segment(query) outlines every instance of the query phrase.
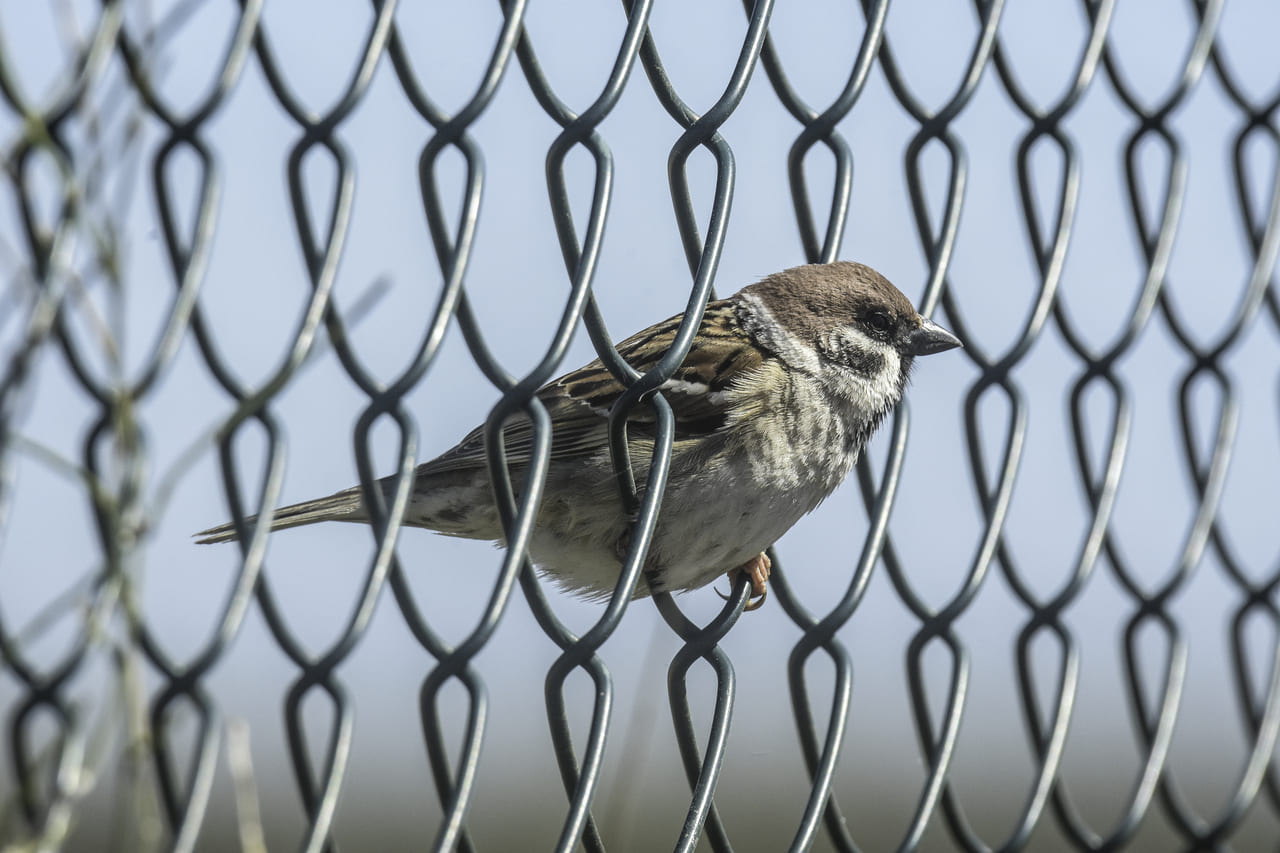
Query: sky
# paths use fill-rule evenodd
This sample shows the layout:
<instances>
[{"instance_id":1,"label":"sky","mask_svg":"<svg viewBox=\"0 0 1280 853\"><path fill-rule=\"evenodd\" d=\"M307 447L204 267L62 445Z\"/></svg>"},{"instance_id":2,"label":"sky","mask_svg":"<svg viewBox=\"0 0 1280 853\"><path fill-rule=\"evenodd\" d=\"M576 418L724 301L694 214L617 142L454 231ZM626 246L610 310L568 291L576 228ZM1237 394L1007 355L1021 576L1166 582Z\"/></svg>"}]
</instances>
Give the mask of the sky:
<instances>
[{"instance_id":1,"label":"sky","mask_svg":"<svg viewBox=\"0 0 1280 853\"><path fill-rule=\"evenodd\" d=\"M962 590L985 530L974 477L992 483L1009 434L1010 398L995 387L979 396L972 431L963 410L982 372L975 361L1014 351L1041 287L1018 190L1014 156L1030 128L990 67L952 127L964 154L963 212L947 279L959 315L934 318L968 332L967 349L920 361L910 384L910 440L890 531L912 591L935 608ZM1031 619L1005 574L1047 599L1069 580L1092 518L1075 452L1069 393L1085 369L1053 319L1009 373L1027 423L1004 535L1011 565L992 563L956 629L968 653L968 698L952 776L962 801L1007 792L972 819L989 844L1006 836L1031 776L1031 754L1018 692L1014 641ZM261 386L285 360L310 291L284 164L300 136L251 55L233 89L198 132L216 158L218 203L199 307L228 369L249 388ZM146 627L174 660L190 660L208 644L239 570L238 548L194 546L190 535L229 516L212 433L235 411L188 335L137 413L146 445L147 537L132 569ZM353 163L354 201L332 298L345 313L378 283L380 295L350 333L365 369L389 383L411 362L442 286L419 195L417 161L432 129L410 106L384 56L364 96L335 133ZM510 374L526 373L551 342L569 285L549 210L545 158L558 132L513 61L471 134L484 156L483 198L465 286L488 346ZM608 221L593 290L615 340L683 309L691 282L669 196L668 155L680 134L638 67L599 131L615 158ZM1158 311L1115 364L1131 418L1111 531L1122 566L1148 591L1173 577L1198 508L1177 405L1194 362ZM1231 158L1245 119L1210 68L1166 122L1183 155L1185 188L1163 292L1171 311L1202 347L1230 331L1253 269ZM1120 339L1147 272L1126 187L1125 147L1139 126L1101 70L1061 125L1080 170L1079 196L1057 296L1073 329L1098 352ZM1234 433L1218 523L1249 579L1276 575L1275 507L1280 506L1280 327L1265 309L1250 317L1219 361L1229 389L1198 379L1186 396L1197 459L1204 460L1224 406ZM918 625L880 565L856 614L838 635L855 659L852 719L838 780L850 817L904 827L923 777L903 662ZM94 174L116 193L123 290L91 276L69 322L97 377L141 375L171 308L174 286L152 179L165 128L147 116L136 139ZM1228 799L1247 748L1230 660L1231 621L1246 597L1211 547L1168 602L1189 656L1170 766L1207 819ZM1079 683L1062 775L1100 833L1121 815L1104 781L1124 792L1140 767L1121 634L1139 607L1104 556L1062 618L1080 649ZM410 792L425 825L438 815L419 733L417 691L431 664L384 589L369 630L338 672L358 708L345 816L390 778ZM656 825L678 827L687 803L664 700L666 664L679 646L651 606L639 602L600 652L616 680L613 728L599 802L612 826L627 827L626 784L653 798ZM14 633L98 568L101 558L83 486L31 449L8 456L15 484L0 540L0 619ZM733 202L715 288L722 295L804 259L787 182L786 153L800 130L757 68L741 104L720 130L735 154ZM855 108L837 127L854 151L852 203L840 257L870 263L919 301L930 270L911 211L904 151L920 125L898 104L878 64ZM785 685L786 658L800 634L775 601L742 619L725 640L739 683L722 800L752 790L796 820L805 788ZM550 780L527 802L546 805L536 831L553 837L564 806L546 733L542 680L556 653L517 593L477 664L492 706L476 811L512 801L500 777L511 757ZM351 431L368 401L320 336L320 351L271 402L287 447L281 503L327 494L358 481ZM340 638L374 551L368 530L336 523L272 536L265 570L292 633L316 654ZM300 819L280 716L296 673L253 605L207 684L224 717L247 720L261 783L294 831ZM270 1L262 22L290 87L314 114L330 110L347 84L371 19L368 5ZM449 113L472 95L501 22L498 4L404 3L395 16L427 93ZM398 550L419 607L444 637L461 638L477 623L502 557L492 546L405 530ZM530 6L527 31L558 97L580 110L599 94L626 24L618 4ZM650 27L675 89L697 112L722 94L746 29L738 4L656 4ZM978 33L972 3L894 2L886 36L911 91L932 110L951 98ZM812 0L775 9L769 32L795 87L810 104L828 105L844 84L864 28L856 8ZM847 484L777 545L799 598L818 611L844 593L867 526L856 484ZM453 322L432 368L406 397L421 461L450 448L498 401ZM1007 4L999 38L1022 87L1041 106L1066 93L1088 29L1077 3ZM1118 3L1109 39L1118 66L1142 103L1157 104L1175 88L1194 32L1191 4ZM79 464L96 409L52 346L41 352L16 430L27 443ZM220 65L237 4L207 3L156 49L157 89L181 113L204 97ZM3 50L37 104L60 79L59 4L0 4ZM1232 0L1218 29L1232 72L1258 102L1277 85L1274 8ZM1264 218L1280 162L1280 145L1259 133L1244 147L1249 208ZM162 163L179 225L190 233L201 167L187 149ZM1170 152L1153 137L1137 147L1133 172L1147 211L1163 204ZM1083 439L1099 471L1116 400L1099 382L1083 394ZM54 606L60 619L29 641L32 658L53 666L85 627L80 608ZM1042 220L1056 208L1064 156L1042 141L1030 157L1034 202ZM0 212L4 288L21 295L25 259L9 183ZM331 157L318 150L303 165L312 221L325 223L336 178ZM932 142L918 168L932 222L938 222L953 162ZM1254 678L1268 677L1280 625L1257 617L1244 635ZM595 176L592 159L576 150L567 159L568 191L581 233ZM249 424L234 444L247 497L263 477L264 433ZM87 702L112 696L110 663L100 649L69 690ZM687 169L704 235L716 177L711 156L695 152ZM1145 690L1154 691L1171 646L1151 627L1138 638ZM462 156L446 151L438 166L444 209L455 223L465 174ZM830 199L834 160L819 147L806 160L808 186L819 209ZM1059 648L1045 636L1032 647L1042 702L1056 687ZM385 421L371 432L377 471L391 473L402 436ZM546 587L558 616L583 631L601 610ZM935 717L952 660L937 646L924 655ZM690 686L700 733L707 729L714 681L695 669ZM709 588L678 598L691 619L709 620L721 603ZM584 733L591 689L575 676L568 689L571 722ZM0 353L10 354L24 324L18 312L0 318ZM461 733L463 693L446 690L447 734ZM561 366L567 371L595 355L579 329ZM883 783L908 793L882 808L858 796ZM8 107L0 110L0 138L9 150L22 124ZM58 183L47 161L30 178L44 199ZM809 667L817 697L830 694L830 664ZM0 699L10 709L23 693L6 669ZM308 724L323 733L330 712L315 698ZM878 471L887 455L887 428L868 451ZM104 72L103 93L121 84L118 56ZM125 18L133 33L147 23L140 3ZM987 467L975 476L969 446L981 448ZM97 5L68 3L87 22ZM92 266L83 247L71 265Z\"/></svg>"}]
</instances>

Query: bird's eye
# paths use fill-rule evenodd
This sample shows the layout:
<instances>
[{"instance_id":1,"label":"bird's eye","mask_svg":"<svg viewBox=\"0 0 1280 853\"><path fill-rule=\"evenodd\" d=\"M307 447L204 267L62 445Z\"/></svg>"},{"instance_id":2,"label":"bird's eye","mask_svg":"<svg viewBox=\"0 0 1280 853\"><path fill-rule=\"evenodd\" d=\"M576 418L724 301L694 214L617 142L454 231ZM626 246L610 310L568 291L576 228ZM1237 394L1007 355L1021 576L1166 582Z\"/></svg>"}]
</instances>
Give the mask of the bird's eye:
<instances>
[{"instance_id":1,"label":"bird's eye","mask_svg":"<svg viewBox=\"0 0 1280 853\"><path fill-rule=\"evenodd\" d=\"M864 319L867 325L875 332L884 333L889 331L892 326L892 320L885 311L871 311Z\"/></svg>"}]
</instances>

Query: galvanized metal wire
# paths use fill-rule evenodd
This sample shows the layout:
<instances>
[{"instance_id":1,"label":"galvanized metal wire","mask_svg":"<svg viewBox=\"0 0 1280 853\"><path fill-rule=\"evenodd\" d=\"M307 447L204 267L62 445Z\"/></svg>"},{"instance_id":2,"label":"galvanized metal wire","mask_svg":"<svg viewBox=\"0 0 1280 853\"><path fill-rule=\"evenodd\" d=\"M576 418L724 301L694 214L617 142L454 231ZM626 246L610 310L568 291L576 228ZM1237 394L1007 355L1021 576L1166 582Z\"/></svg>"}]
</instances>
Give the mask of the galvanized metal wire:
<instances>
[{"instance_id":1,"label":"galvanized metal wire","mask_svg":"<svg viewBox=\"0 0 1280 853\"><path fill-rule=\"evenodd\" d=\"M975 0L968 58L949 97L931 105L911 87L886 26L889 0L862 0L862 26L836 71L846 82L828 105L807 102L770 36L772 0L748 1L736 62L723 72L721 96L700 113L681 98L650 25L653 0L624 0L616 57L594 100L577 110L561 99L538 58L561 45L537 43L526 25L526 0L503 0L489 56L466 101L447 113L416 70L422 59L398 26L396 0L375 0L343 93L322 113L304 103L277 55L260 0L241 0L204 99L179 110L157 89L148 47L191 10L189 2L143 31L124 0L103 0L51 97L33 98L0 50L0 96L23 129L4 150L7 188L18 204L17 262L7 273L0 390L0 525L13 496L24 409L39 357L61 359L96 416L77 461L95 521L100 563L87 584L85 629L53 659L30 655L13 614L0 614L0 660L16 691L5 748L19 815L6 823L16 838L58 839L73 820L86 783L81 767L95 735L73 689L123 608L123 646L140 653L154 681L147 721L166 848L190 851L204 836L224 729L210 677L255 612L295 671L283 709L289 758L306 817L301 850L337 849L335 818L353 748L355 699L339 671L360 645L387 590L415 642L433 660L419 687L420 733L442 817L421 847L477 851L475 791L491 706L477 661L519 594L559 653L546 675L544 702L566 805L555 850L603 851L610 845L595 815L616 693L604 646L624 620L640 575L665 486L674 420L658 388L686 355L724 254L736 179L734 152L721 130L753 87L768 87L798 126L786 167L804 260L819 263L841 258L854 198L855 149L847 137L871 74L879 72L916 129L902 160L926 275L919 292L921 312L941 311L976 372L961 412L982 532L951 598L932 605L910 576L889 522L911 433L907 404L895 415L884 461L862 458L856 473L868 524L842 595L819 606L796 593L783 555L774 554L774 595L798 632L787 663L788 690L809 787L789 849L862 850L835 781L843 749L859 726L852 713L854 660L843 637L880 566L915 627L904 653L923 779L897 849L918 850L932 825L963 851L1033 849L1032 835L1050 823L1076 850L1117 850L1133 843L1157 808L1186 849L1226 849L1251 809L1280 816L1275 746L1280 735L1280 653L1259 664L1249 625L1263 623L1280 639L1280 566L1247 566L1224 529L1221 499L1238 423L1240 391L1224 360L1255 327L1280 328L1275 268L1280 239L1280 181L1247 153L1260 146L1280 163L1279 88L1258 99L1236 76L1218 33L1224 2L1190 2L1195 25L1177 85L1154 104L1137 94L1109 38L1114 0L1080 0L1086 32L1057 99L1040 104L1028 92L1007 52L1001 0ZM319 347L327 346L365 398L352 441L377 544L338 638L318 652L301 643L263 566L268 526L239 523L241 566L208 639L193 653L172 650L136 605L134 562L149 523L142 487L149 447L134 414L156 392L183 346L191 347L235 410L215 436L226 500L237 519L280 504L285 432L277 396ZM487 602L468 633L448 641L415 600L396 548L420 445L407 395L431 372L454 320L477 366L501 394L485 430L508 545ZM202 308L219 200L219 159L209 132L252 63L296 135L285 170L294 228L311 287L278 368L252 387L239 380ZM425 132L416 179L441 286L410 361L388 382L364 363L332 294L353 214L354 160L343 132L379 69L389 70ZM585 631L574 632L557 615L526 554L550 452L550 420L533 393L559 372L579 323L602 360L629 389L610 418L620 487L637 521L614 596ZM468 279L487 172L474 129L501 88L522 81L560 132L546 154L546 186L568 286L557 328L540 360L513 376L494 354L477 318ZM111 65L123 69L140 119L164 128L138 179L152 192L173 286L164 327L135 376L104 376L70 325L78 309L74 254L94 230L108 227L83 124ZM625 91L646 87L680 131L667 159L670 194L690 278L684 323L672 350L644 375L619 358L593 290L613 196L615 162L605 125ZM1013 165L1038 282L1020 333L1001 348L981 336L951 280L968 178L965 137L956 128L984 77L995 80L1024 123ZM1173 337L1186 365L1176 401L1195 506L1177 562L1157 585L1144 579L1115 541L1113 514L1131 432L1133 395L1118 367L1157 322ZM1015 818L996 836L976 830L952 768L970 681L970 654L957 624L996 575L1010 589L1022 616L1013 657L1034 766ZM1252 267L1244 286L1223 288L1234 310L1229 324L1207 339L1168 288L1189 162L1172 120L1208 76L1225 92L1236 114L1233 178ZM1125 179L1144 269L1127 314L1107 345L1094 344L1058 293L1078 211L1082 161L1069 125L1088 91L1109 89L1126 112ZM1066 406L1089 519L1069 568L1051 594L1036 591L1006 538L1030 407L1018 372L1047 335L1069 348L1075 377ZM749 592L744 580L714 619L697 625L668 594L654 596L661 617L682 643L668 670L667 696L690 796L675 849L755 849L716 808L735 699L735 667L721 643L738 622ZM1128 598L1124 668L1140 763L1117 821L1102 826L1086 818L1061 770L1082 667L1080 639L1069 625L1087 586L1105 572ZM1230 661L1247 755L1222 805L1209 813L1193 805L1168 760L1190 652L1174 603L1211 556L1235 590ZM651 406L658 426L647 489L638 497L626 454L625 417L636 406ZM535 424L529 487L518 494L507 478L501 425L521 411ZM391 424L397 436L397 486L389 500L375 487L374 428ZM709 727L698 728L688 674L701 660L715 677ZM689 161L701 148L714 162L713 195L701 213L693 198ZM591 162L591 199L578 220L566 164L575 151ZM981 410L996 398L1009 412L999 456L987 456ZM586 735L575 729L567 681L578 674L593 684ZM835 162L826 211L810 191L814 158L825 149ZM1090 443L1089 397L1106 399L1112 413L1101 448ZM1199 388L1211 388L1217 405L1210 442L1196 433ZM466 694L461 743L447 738L448 690ZM266 439L261 469L246 471L237 448L257 431ZM183 197L172 175L179 159L196 163L195 197ZM321 199L306 170L317 159L332 167L331 193ZM465 163L460 205L445 188L448 157ZM322 736L304 722L303 706L321 704L331 712ZM1058 182L1038 186L1032 160L1050 152ZM949 671L945 683L931 683L924 657L942 653ZM926 148L944 152L941 183L922 165ZM1155 148L1168 164L1156 186L1143 164ZM1037 665L1033 647L1049 645L1058 661L1050 672ZM179 713L196 720L194 739L174 732ZM1155 634L1164 653L1156 663L1140 638ZM109 256L98 256L99 270L120 269Z\"/></svg>"}]
</instances>

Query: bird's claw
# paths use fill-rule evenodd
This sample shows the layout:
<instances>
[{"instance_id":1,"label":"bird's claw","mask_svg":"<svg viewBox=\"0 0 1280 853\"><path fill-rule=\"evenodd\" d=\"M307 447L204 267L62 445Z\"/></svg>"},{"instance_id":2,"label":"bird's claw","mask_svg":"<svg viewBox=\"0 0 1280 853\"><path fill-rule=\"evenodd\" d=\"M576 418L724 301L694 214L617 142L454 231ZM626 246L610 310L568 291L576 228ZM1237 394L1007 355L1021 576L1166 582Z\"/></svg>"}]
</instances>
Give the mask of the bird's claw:
<instances>
[{"instance_id":1,"label":"bird's claw","mask_svg":"<svg viewBox=\"0 0 1280 853\"><path fill-rule=\"evenodd\" d=\"M764 604L767 597L767 590L757 595L753 592L747 603L743 608L744 612L753 611L760 608ZM714 589L715 593L725 601L729 601L731 596L722 592L718 589Z\"/></svg>"},{"instance_id":2,"label":"bird's claw","mask_svg":"<svg viewBox=\"0 0 1280 853\"><path fill-rule=\"evenodd\" d=\"M748 612L759 609L766 601L768 592L767 583L770 573L771 561L765 553L760 553L742 565L727 572L731 585L737 582L738 577L745 574L751 582L752 593L743 609ZM714 591L724 600L728 601L731 596L721 593L718 589Z\"/></svg>"}]
</instances>

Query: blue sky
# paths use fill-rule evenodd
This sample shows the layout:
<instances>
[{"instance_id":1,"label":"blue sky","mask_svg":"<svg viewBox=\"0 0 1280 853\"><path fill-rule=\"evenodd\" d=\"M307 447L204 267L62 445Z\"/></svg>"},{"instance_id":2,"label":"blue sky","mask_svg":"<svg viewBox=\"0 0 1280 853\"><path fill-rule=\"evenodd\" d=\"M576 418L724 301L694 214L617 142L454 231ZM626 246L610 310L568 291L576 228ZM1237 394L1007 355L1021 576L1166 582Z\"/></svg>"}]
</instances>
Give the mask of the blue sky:
<instances>
[{"instance_id":1,"label":"blue sky","mask_svg":"<svg viewBox=\"0 0 1280 853\"><path fill-rule=\"evenodd\" d=\"M964 209L948 281L976 348L921 361L911 387L911 439L891 531L915 593L936 606L956 595L975 557L982 530L961 405L979 374L971 352L1005 353L1019 337L1040 285L1018 199L1013 156L1028 127L990 68L953 127L967 157ZM200 132L218 158L220 205L200 305L228 364L247 385L263 382L285 357L309 288L285 181L285 159L299 137L251 55L234 91ZM355 202L333 299L348 309L375 280L390 286L352 334L367 369L388 382L411 360L441 284L418 193L416 162L431 129L408 105L385 57L364 99L337 133L355 164ZM569 285L548 208L544 160L559 127L540 109L514 61L472 134L485 155L486 181L467 290L491 349L512 374L527 371L549 344ZM615 339L681 310L691 285L667 191L666 158L679 133L638 68L601 131L616 160L609 219L594 289ZM1131 573L1152 589L1174 572L1197 506L1177 416L1177 387L1193 365L1157 313L1115 370L1131 401L1132 425L1112 529ZM1243 119L1209 69L1167 123L1187 156L1186 191L1164 292L1199 341L1215 341L1229 328L1253 264L1238 214L1230 153ZM1058 297L1085 339L1100 350L1122 331L1145 274L1126 191L1122 148L1137 125L1101 71L1062 125L1080 157L1080 197ZM1067 394L1083 368L1052 321L1011 375L1026 402L1028 434L1005 532L1018 575L1046 598L1068 579L1087 530L1089 509L1073 454ZM207 642L238 569L238 549L194 547L189 535L228 515L214 449L208 444L155 523L137 567L147 624L175 658L191 656ZM1191 650L1172 771L1206 782L1203 810L1216 810L1244 753L1229 665L1229 620L1243 596L1211 549L1169 605ZM757 69L741 106L721 129L736 157L734 201L716 287L724 295L772 271L804 261L786 181L786 152L800 130ZM845 791L887 774L909 789L921 779L902 662L917 625L880 567L859 610L839 635L856 659L853 719L841 772ZM1280 459L1276 320L1259 312L1223 359L1239 418L1220 518L1250 577L1274 575ZM853 201L841 257L873 264L917 300L929 273L907 200L903 150L919 126L896 102L878 65L859 103L838 128L854 149ZM16 455L17 485L0 552L0 612L10 630L96 567L99 557L83 490L34 458ZM998 756L1010 792L1022 791L1030 765L1011 649L1029 615L994 564L958 627L973 668L955 775L962 798ZM1080 790L1099 775L1098 747L1127 780L1138 768L1130 706L1124 690L1119 633L1136 608L1104 558L1064 618L1080 645L1082 670L1063 778ZM370 631L340 671L359 709L351 785L401 775L430 793L417 739L416 691L430 664L384 593ZM784 685L785 659L799 634L775 602L742 620L726 640L740 680L728 786L776 764L780 790L802 779ZM326 494L357 481L351 431L366 400L329 351L299 373L272 403L288 443L282 503ZM329 524L272 537L266 569L293 632L317 652L338 639L373 553L366 529ZM105 179L133 189L123 229L124 301L100 282L90 289L104 317L120 316L124 373L137 376L166 317L173 288L149 176L163 128L150 118L133 152L143 169L108 163ZM553 775L542 707L542 678L555 652L518 595L478 664L494 707L480 791L491 792L506 749ZM661 691L674 642L650 605L639 603L601 652L617 680L615 728L602 796L610 794L625 739L652 726L653 770L641 785L660 789L675 760ZM370 18L367 5L271 2L263 22L290 84L314 112L328 109L347 82ZM290 785L279 708L296 671L274 645L255 606L209 683L228 715L248 718L265 780ZM500 22L497 4L404 4L396 16L428 93L447 111L470 96ZM578 3L563 9L532 3L528 32L558 96L579 109L598 94L625 27L618 5ZM489 546L406 530L399 549L422 609L445 636L460 637L477 621L502 555ZM651 28L678 94L699 111L720 95L746 24L736 4L656 4ZM163 381L139 408L150 457L145 487L153 494L179 456L233 411L187 338ZM888 40L917 98L936 107L952 94L977 32L971 3L898 2L888 16ZM839 4L813 1L778 8L769 29L795 86L810 103L826 105L841 89L862 33L862 17ZM866 529L859 496L850 483L778 544L792 583L815 610L842 594ZM1077 4L1009 4L999 32L1021 83L1041 105L1063 95L1087 31ZM485 417L498 395L474 365L455 324L430 372L409 396L422 460L443 451ZM1192 36L1191 4L1121 3L1110 33L1119 65L1147 104L1172 91ZM43 354L19 432L75 460L94 411L52 348ZM191 104L208 88L233 16L231 4L209 4L159 52L160 89L174 104ZM1256 97L1275 88L1275 9L1233 1L1219 28L1233 71ZM10 65L31 74L33 92L55 77L54 29L33 3L0 18ZM993 392L982 400L978 443L990 457L1003 447L1010 404ZM1253 209L1265 213L1280 153L1261 137L1252 144ZM1032 159L1040 211L1053 209L1062 155L1045 145ZM925 152L921 176L936 220L951 165L937 144ZM1168 153L1149 142L1138 160L1144 199L1161 198ZM695 153L688 168L703 232L715 177L709 155ZM581 224L595 173L587 155L569 156L569 191ZM182 222L188 222L198 170L183 154L169 165ZM245 483L261 478L262 434L249 426L236 447ZM326 155L305 168L318 221L335 176ZM1113 402L1100 387L1088 399L1090 447L1100 449ZM832 158L816 149L806 163L816 203L830 198ZM1191 398L1200 433L1216 424L1222 396L1206 383ZM37 657L55 661L80 626L73 612L37 648ZM1277 626L1255 625L1249 635L1258 677L1267 673ZM373 457L390 473L401 437L386 423L374 429ZM462 185L461 157L446 152L440 174L451 216ZM600 609L552 592L557 614L584 629ZM107 376L114 364L87 323L75 324L93 366ZM6 281L14 274L15 222L11 204L0 211ZM679 599L693 618L708 619L721 603L708 588ZM1144 671L1156 677L1167 649L1153 631L1143 638ZM593 357L586 335L576 335L564 369ZM1057 650L1046 642L1036 649L1049 692ZM934 649L925 669L940 688L950 662ZM978 829L998 838L1011 814L999 811ZM570 683L571 710L590 707L585 685ZM2 110L0 140L13 141L20 124ZM101 669L88 670L79 687L94 696ZM1102 828L1117 816L1104 805L1089 813ZM0 342L8 353L16 326L0 321ZM558 815L558 782L541 795ZM882 463L887 434L870 451ZM905 822L909 798L889 818Z\"/></svg>"}]
</instances>

